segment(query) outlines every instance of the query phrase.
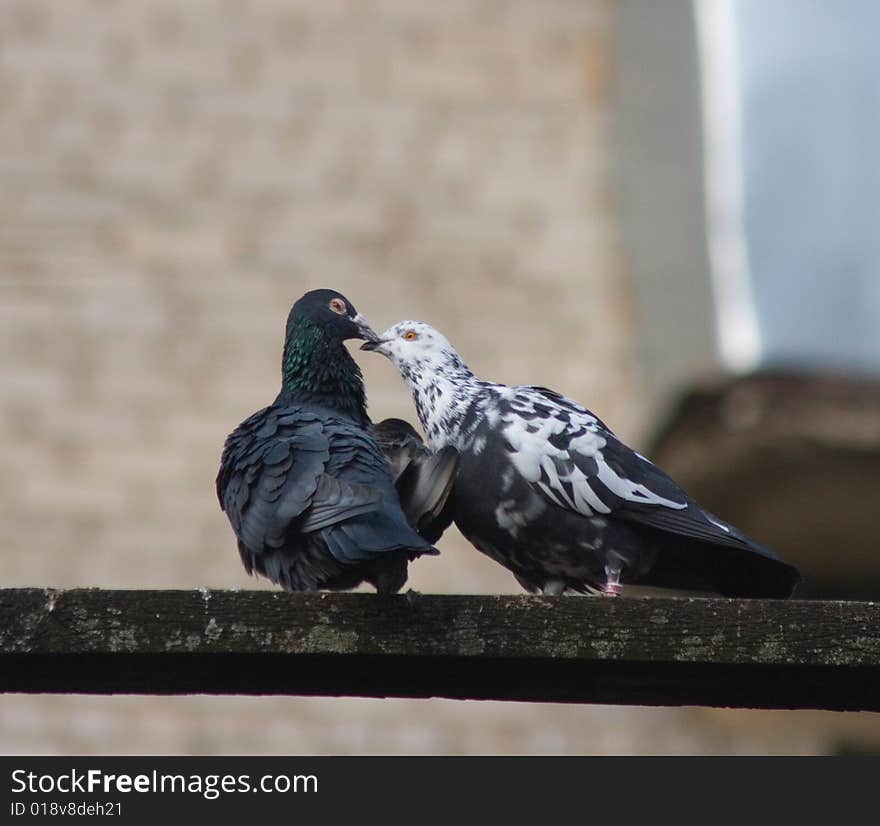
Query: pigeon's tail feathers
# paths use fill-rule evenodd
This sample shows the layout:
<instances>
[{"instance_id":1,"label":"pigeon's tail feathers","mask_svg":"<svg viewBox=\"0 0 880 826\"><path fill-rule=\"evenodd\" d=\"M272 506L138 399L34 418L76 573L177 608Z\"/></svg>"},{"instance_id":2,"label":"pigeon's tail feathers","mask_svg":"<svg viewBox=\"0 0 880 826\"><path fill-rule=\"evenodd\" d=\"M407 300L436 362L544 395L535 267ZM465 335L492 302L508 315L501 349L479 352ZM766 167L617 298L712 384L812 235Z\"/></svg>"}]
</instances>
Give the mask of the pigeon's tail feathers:
<instances>
[{"instance_id":1,"label":"pigeon's tail feathers","mask_svg":"<svg viewBox=\"0 0 880 826\"><path fill-rule=\"evenodd\" d=\"M328 526L322 533L327 549L334 558L344 564L349 564L367 561L390 553L404 551L411 560L423 555L438 555L439 551L417 534L405 521L402 512L395 518L393 511L388 509L366 513L343 522Z\"/></svg>"},{"instance_id":2,"label":"pigeon's tail feathers","mask_svg":"<svg viewBox=\"0 0 880 826\"><path fill-rule=\"evenodd\" d=\"M344 564L351 564L368 560L375 555L368 552L359 543L361 531L355 530L352 523L340 523L331 529L324 531L323 536L327 549L334 558Z\"/></svg>"},{"instance_id":3,"label":"pigeon's tail feathers","mask_svg":"<svg viewBox=\"0 0 880 826\"><path fill-rule=\"evenodd\" d=\"M434 454L412 461L398 479L396 485L402 508L410 524L416 527L419 533L433 542L437 540L452 520L451 509L447 508L458 468L459 456L454 446L446 446Z\"/></svg>"},{"instance_id":4,"label":"pigeon's tail feathers","mask_svg":"<svg viewBox=\"0 0 880 826\"><path fill-rule=\"evenodd\" d=\"M775 552L757 542L735 527L689 500L686 508L676 509L661 507L629 507L620 511L620 516L661 533L663 547L668 549L661 554L651 573L652 580L669 579L667 587L709 589L729 597L785 598L790 597L801 578L797 569L781 560Z\"/></svg>"},{"instance_id":5,"label":"pigeon's tail feathers","mask_svg":"<svg viewBox=\"0 0 880 826\"><path fill-rule=\"evenodd\" d=\"M357 516L384 508L384 499L381 490L371 486L348 482L322 473L318 478L318 483L312 498L312 504L306 513L306 517L299 529L305 533L316 531L336 523L344 522Z\"/></svg>"},{"instance_id":6,"label":"pigeon's tail feathers","mask_svg":"<svg viewBox=\"0 0 880 826\"><path fill-rule=\"evenodd\" d=\"M639 504L629 503L617 512L620 517L672 535L707 543L746 551L778 561L778 556L771 550L758 543L733 526L703 509L692 501L688 501L686 507L676 509L660 506L646 506Z\"/></svg>"},{"instance_id":7,"label":"pigeon's tail feathers","mask_svg":"<svg viewBox=\"0 0 880 826\"><path fill-rule=\"evenodd\" d=\"M666 537L661 549L646 576L639 579L640 584L684 590L708 591L729 597L775 599L784 599L790 597L801 579L797 569L774 556L743 549L674 537Z\"/></svg>"},{"instance_id":8,"label":"pigeon's tail feathers","mask_svg":"<svg viewBox=\"0 0 880 826\"><path fill-rule=\"evenodd\" d=\"M746 562L738 561L729 565L722 565L716 575L717 590L724 596L731 597L775 599L786 599L790 597L801 580L798 570L784 561L753 555Z\"/></svg>"}]
</instances>

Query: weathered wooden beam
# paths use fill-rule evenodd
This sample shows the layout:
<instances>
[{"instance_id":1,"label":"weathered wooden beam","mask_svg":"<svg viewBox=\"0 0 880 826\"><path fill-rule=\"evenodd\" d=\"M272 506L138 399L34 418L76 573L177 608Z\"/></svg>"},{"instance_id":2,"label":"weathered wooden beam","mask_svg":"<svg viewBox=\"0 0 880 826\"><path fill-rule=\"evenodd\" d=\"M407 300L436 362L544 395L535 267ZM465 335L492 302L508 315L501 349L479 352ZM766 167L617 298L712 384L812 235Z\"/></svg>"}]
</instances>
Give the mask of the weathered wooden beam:
<instances>
[{"instance_id":1,"label":"weathered wooden beam","mask_svg":"<svg viewBox=\"0 0 880 826\"><path fill-rule=\"evenodd\" d=\"M0 589L0 688L3 692L189 694L263 694L428 697L654 705L693 705L858 710L880 710L880 604L848 602L505 596L378 596L371 594L289 594L280 592Z\"/></svg>"}]
</instances>

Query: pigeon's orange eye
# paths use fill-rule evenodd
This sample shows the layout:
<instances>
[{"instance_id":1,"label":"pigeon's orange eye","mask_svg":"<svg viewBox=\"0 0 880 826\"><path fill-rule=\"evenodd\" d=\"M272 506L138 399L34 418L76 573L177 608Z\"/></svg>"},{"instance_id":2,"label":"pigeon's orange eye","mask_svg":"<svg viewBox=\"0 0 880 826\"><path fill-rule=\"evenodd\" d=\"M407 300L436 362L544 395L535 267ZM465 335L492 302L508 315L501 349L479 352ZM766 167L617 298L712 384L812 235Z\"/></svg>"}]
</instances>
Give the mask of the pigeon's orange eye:
<instances>
[{"instance_id":1,"label":"pigeon's orange eye","mask_svg":"<svg viewBox=\"0 0 880 826\"><path fill-rule=\"evenodd\" d=\"M415 341L418 337L417 333L413 330L408 330L403 336L405 340L410 341Z\"/></svg>"},{"instance_id":2,"label":"pigeon's orange eye","mask_svg":"<svg viewBox=\"0 0 880 826\"><path fill-rule=\"evenodd\" d=\"M338 314L347 314L347 308L345 302L338 298L333 298L329 304L329 308L334 312Z\"/></svg>"}]
</instances>

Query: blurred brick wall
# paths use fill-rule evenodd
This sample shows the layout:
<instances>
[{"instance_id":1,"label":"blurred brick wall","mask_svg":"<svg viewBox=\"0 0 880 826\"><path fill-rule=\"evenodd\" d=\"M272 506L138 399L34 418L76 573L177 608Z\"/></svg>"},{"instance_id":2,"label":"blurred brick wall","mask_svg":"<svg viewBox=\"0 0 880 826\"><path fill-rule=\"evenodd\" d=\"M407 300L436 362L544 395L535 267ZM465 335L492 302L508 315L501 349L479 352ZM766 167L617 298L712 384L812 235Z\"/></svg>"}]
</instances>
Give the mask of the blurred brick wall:
<instances>
[{"instance_id":1,"label":"blurred brick wall","mask_svg":"<svg viewBox=\"0 0 880 826\"><path fill-rule=\"evenodd\" d=\"M476 368L499 378L555 384L626 422L631 371L626 295L618 271L607 176L607 10L603 3L462 2L449 4L326 2L38 2L0 3L0 267L3 400L2 541L7 554L2 581L150 585L236 584L244 580L211 488L220 446L229 429L277 392L282 328L290 303L309 287L332 286L346 293L379 329L404 317L422 317L443 328ZM364 357L373 415L414 414L402 384L384 359ZM450 589L517 587L487 563L476 581L457 565L427 562Z\"/></svg>"},{"instance_id":2,"label":"blurred brick wall","mask_svg":"<svg viewBox=\"0 0 880 826\"><path fill-rule=\"evenodd\" d=\"M632 355L635 324L620 263L612 198L609 80L612 4L598 0L460 0L444 3L301 0L112 2L0 0L0 548L0 585L170 586L265 587L246 578L212 486L226 432L277 393L282 328L290 303L307 289L327 285L344 291L379 330L404 317L427 319L445 331L477 371L501 380L547 384L582 400L630 437L644 424ZM724 728L689 733L680 712L481 704L303 699L18 697L0 696L0 752L98 753L445 752L580 752L742 750L754 745ZM409 585L425 591L519 591L512 577L451 533L442 539L443 556L414 565ZM414 414L402 383L385 360L361 353L374 417ZM806 734L797 749L816 748Z\"/></svg>"}]
</instances>

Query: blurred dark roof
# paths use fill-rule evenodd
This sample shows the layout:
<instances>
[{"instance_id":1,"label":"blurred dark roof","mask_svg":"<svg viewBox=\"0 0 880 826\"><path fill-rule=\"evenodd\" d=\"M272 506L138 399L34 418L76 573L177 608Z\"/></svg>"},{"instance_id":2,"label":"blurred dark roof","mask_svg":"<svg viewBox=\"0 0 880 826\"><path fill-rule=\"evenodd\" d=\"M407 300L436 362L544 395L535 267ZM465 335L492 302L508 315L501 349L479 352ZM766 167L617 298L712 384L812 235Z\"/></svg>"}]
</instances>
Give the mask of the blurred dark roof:
<instances>
[{"instance_id":1,"label":"blurred dark roof","mask_svg":"<svg viewBox=\"0 0 880 826\"><path fill-rule=\"evenodd\" d=\"M880 598L880 544L877 518L880 513L880 381L829 376L764 372L694 388L683 395L654 439L649 455L703 505L743 529L800 568L804 578L798 596Z\"/></svg>"}]
</instances>

